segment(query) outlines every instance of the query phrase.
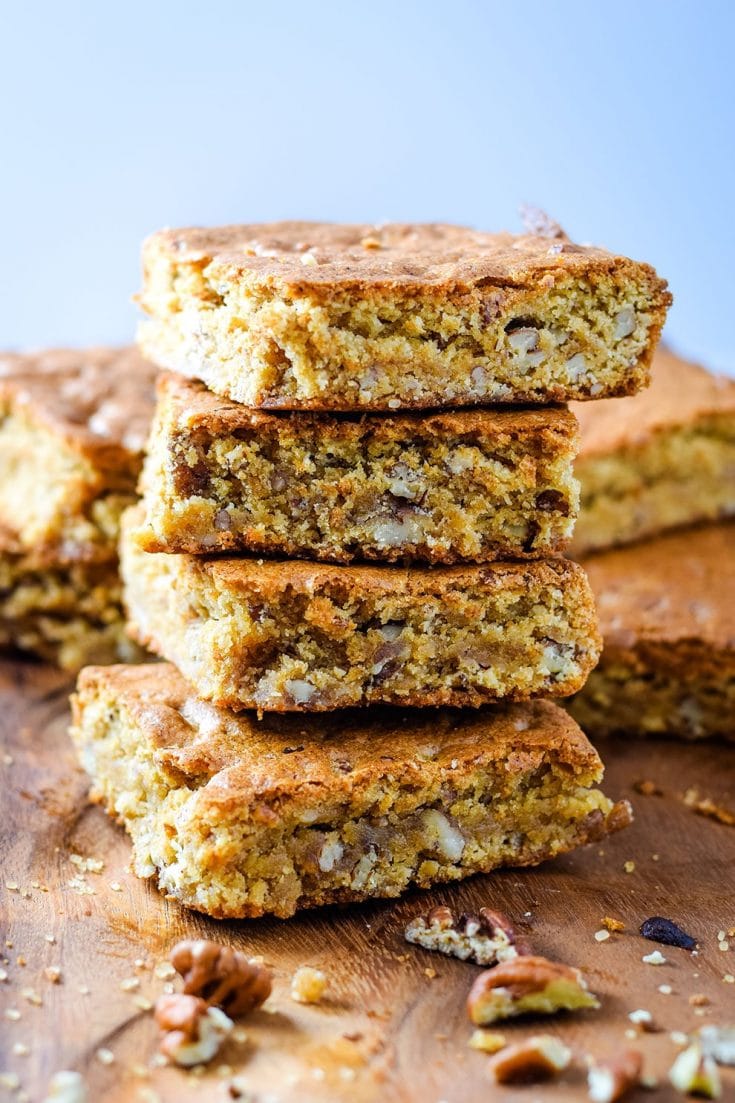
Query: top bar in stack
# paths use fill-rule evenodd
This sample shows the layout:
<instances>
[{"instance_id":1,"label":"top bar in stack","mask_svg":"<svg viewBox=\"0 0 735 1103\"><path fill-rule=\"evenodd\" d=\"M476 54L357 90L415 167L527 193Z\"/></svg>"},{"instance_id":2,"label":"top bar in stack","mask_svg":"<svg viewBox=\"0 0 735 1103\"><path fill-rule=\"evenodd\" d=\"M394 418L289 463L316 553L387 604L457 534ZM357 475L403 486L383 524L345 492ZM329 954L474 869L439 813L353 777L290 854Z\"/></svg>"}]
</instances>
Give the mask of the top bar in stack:
<instances>
[{"instance_id":1,"label":"top bar in stack","mask_svg":"<svg viewBox=\"0 0 735 1103\"><path fill-rule=\"evenodd\" d=\"M202 380L217 393L252 407L327 410L376 410L506 403L543 403L631 394L646 385L649 364L671 297L652 268L595 247L574 245L553 225L548 235L489 234L447 225L337 225L302 222L172 230L153 234L143 246L144 284L140 302L149 318L140 329L142 351L159 365Z\"/></svg>"}]
</instances>

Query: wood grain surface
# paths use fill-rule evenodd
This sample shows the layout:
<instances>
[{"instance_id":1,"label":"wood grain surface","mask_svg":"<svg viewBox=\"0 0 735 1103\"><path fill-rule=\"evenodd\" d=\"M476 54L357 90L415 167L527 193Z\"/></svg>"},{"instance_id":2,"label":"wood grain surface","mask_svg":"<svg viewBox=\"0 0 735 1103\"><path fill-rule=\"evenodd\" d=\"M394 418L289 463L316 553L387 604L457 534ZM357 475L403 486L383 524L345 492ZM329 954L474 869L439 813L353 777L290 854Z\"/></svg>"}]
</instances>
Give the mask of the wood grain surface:
<instances>
[{"instance_id":1,"label":"wood grain surface","mask_svg":"<svg viewBox=\"0 0 735 1103\"><path fill-rule=\"evenodd\" d=\"M388 903L309 913L293 920L220 923L189 913L128 872L129 847L125 834L85 800L86 785L66 736L68 680L48 667L7 660L0 664L0 729L2 733L2 814L4 982L0 983L2 1070L19 1077L20 1089L0 1088L0 1099L43 1100L50 1075L63 1068L82 1072L92 1102L223 1101L236 1097L231 1080L236 1075L257 1103L346 1100L472 1103L476 1100L586 1100L584 1058L635 1046L645 1054L645 1069L663 1080L655 1096L641 1090L631 1099L678 1099L665 1075L678 1050L669 1033L735 1020L735 985L722 978L735 973L735 936L728 951L718 948L718 932L735 926L735 828L697 815L680 799L687 788L735 809L735 746L621 742L603 746L609 795L631 797L637 814L634 827L604 843L532 871L510 871ZM599 1011L503 1027L510 1041L541 1030L557 1035L574 1049L575 1067L560 1082L546 1086L500 1089L488 1078L486 1056L469 1048L465 998L478 968L409 946L401 937L407 919L441 901L466 911L488 904L506 911L526 930L539 952L581 967L603 1004ZM228 1045L201 1076L155 1065L157 1029L145 1004L165 988L154 968L181 936L216 938L265 958L275 968L275 994L264 1009L243 1022L247 1038ZM654 913L674 918L701 941L698 954L661 946L667 964L653 967L640 959L656 947L637 933L641 921ZM329 975L329 997L318 1007L302 1007L288 998L290 976L301 963L320 967ZM660 1030L630 1037L629 1011L650 1009ZM594 940L604 915L623 919L627 929L600 944ZM70 854L103 859L104 870L79 876ZM633 783L645 777L656 782L664 795L637 795ZM735 1070L723 1070L724 1098L735 1098ZM43 972L52 965L61 967L61 983L52 983ZM710 1001L698 1009L688 1002L693 994ZM100 1047L115 1055L111 1064L99 1060Z\"/></svg>"}]
</instances>

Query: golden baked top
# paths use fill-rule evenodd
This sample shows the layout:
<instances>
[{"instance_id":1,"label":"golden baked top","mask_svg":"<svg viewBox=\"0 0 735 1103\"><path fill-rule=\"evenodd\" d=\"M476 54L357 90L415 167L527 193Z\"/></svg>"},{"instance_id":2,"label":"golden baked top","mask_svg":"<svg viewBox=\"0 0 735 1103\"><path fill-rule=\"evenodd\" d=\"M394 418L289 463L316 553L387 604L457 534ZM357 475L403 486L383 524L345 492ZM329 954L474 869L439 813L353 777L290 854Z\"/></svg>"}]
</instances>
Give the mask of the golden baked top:
<instances>
[{"instance_id":1,"label":"golden baked top","mask_svg":"<svg viewBox=\"0 0 735 1103\"><path fill-rule=\"evenodd\" d=\"M644 543L595 555L583 562L595 595L600 625L606 647L631 648L642 642L678 642L701 641L713 648L735 648L735 524L726 523L679 531Z\"/></svg>"},{"instance_id":2,"label":"golden baked top","mask_svg":"<svg viewBox=\"0 0 735 1103\"><path fill-rule=\"evenodd\" d=\"M147 437L154 404L155 367L145 360L133 346L119 348L95 347L84 349L51 349L30 353L0 353L0 403L15 410L25 408L33 420L46 426L75 450L90 455L104 465L124 464L133 458L139 460Z\"/></svg>"},{"instance_id":3,"label":"golden baked top","mask_svg":"<svg viewBox=\"0 0 735 1103\"><path fill-rule=\"evenodd\" d=\"M182 784L207 785L208 795L220 806L238 807L256 815L259 799L272 808L275 802L295 801L320 806L327 817L331 805L358 792L365 794L379 777L391 774L405 786L430 787L439 776L461 776L474 768L493 763L507 776L509 789L514 775L551 761L574 774L601 776L602 766L597 754L568 713L546 700L473 710L411 710L375 708L368 713L352 710L310 716L268 713L260 720L254 712L234 714L201 701L173 665L159 663L135 666L89 667L80 674L77 694L86 703L96 695L123 708L153 750L158 764L179 774Z\"/></svg>"},{"instance_id":4,"label":"golden baked top","mask_svg":"<svg viewBox=\"0 0 735 1103\"><path fill-rule=\"evenodd\" d=\"M201 383L170 373L161 373L158 383L158 397L169 404L177 424L193 432L201 427L210 435L225 435L243 426L255 432L262 427L280 427L306 435L311 427L318 424L335 436L350 439L368 436L389 439L410 434L426 438L500 436L520 437L545 430L562 434L572 444L579 438L576 418L564 406L473 408L434 413L407 410L396 413L372 412L368 418L358 412L351 413L304 411L274 411L248 407L211 392Z\"/></svg>"},{"instance_id":5,"label":"golden baked top","mask_svg":"<svg viewBox=\"0 0 735 1103\"><path fill-rule=\"evenodd\" d=\"M650 387L638 394L628 397L605 399L593 403L573 401L571 408L579 420L581 435L580 459L642 445L656 432L692 425L700 419L723 414L735 416L735 379L715 375L703 367L680 358L667 349L659 347L653 357Z\"/></svg>"},{"instance_id":6,"label":"golden baked top","mask_svg":"<svg viewBox=\"0 0 735 1103\"><path fill-rule=\"evenodd\" d=\"M264 224L248 224L209 228L195 227L159 231L150 236L143 244L143 263L157 254L167 254L173 263L211 267L211 273L220 272L225 279L240 278L246 282L292 286L372 288L397 285L431 287L447 292L485 285L522 288L538 283L546 273L567 272L577 274L613 271L647 273L664 290L667 284L658 278L652 268L596 247L576 245L564 238L531 234L489 233L447 224L339 224L299 221L287 221Z\"/></svg>"}]
</instances>

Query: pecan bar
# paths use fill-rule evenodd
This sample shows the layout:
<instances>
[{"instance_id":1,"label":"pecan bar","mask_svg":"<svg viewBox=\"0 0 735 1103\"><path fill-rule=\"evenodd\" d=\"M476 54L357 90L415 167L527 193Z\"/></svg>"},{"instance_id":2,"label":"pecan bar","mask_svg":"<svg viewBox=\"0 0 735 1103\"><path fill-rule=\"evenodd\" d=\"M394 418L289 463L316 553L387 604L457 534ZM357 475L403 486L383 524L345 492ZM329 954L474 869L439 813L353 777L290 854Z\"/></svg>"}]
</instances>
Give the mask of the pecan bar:
<instances>
[{"instance_id":1,"label":"pecan bar","mask_svg":"<svg viewBox=\"0 0 735 1103\"><path fill-rule=\"evenodd\" d=\"M361 559L392 561L408 558L438 563L536 557L566 548L577 512L578 488L571 469L578 439L574 417L565 409L455 411L430 415L375 416L277 413L250 409L213 395L200 384L172 375L162 377L144 476L146 519L140 535L145 550L201 553L240 550L339 562Z\"/></svg>"},{"instance_id":2,"label":"pecan bar","mask_svg":"<svg viewBox=\"0 0 735 1103\"><path fill-rule=\"evenodd\" d=\"M167 663L87 669L81 674L73 704L73 737L82 764L93 780L93 797L125 825L132 838L134 868L141 877L155 877L162 892L214 917L288 916L305 907L377 897L395 897L411 886L425 887L501 866L534 864L623 827L631 818L628 803L614 805L595 787L603 772L598 755L565 711L546 701L464 712L375 709L314 716L232 714L199 700L175 668Z\"/></svg>"},{"instance_id":3,"label":"pecan bar","mask_svg":"<svg viewBox=\"0 0 735 1103\"><path fill-rule=\"evenodd\" d=\"M575 470L582 484L581 510L572 545L575 555L626 543L682 525L715 520L735 514L735 380L714 375L701 367L678 358L669 351L660 349L654 356L651 387L636 396L597 403L573 404L581 429L581 447Z\"/></svg>"},{"instance_id":4,"label":"pecan bar","mask_svg":"<svg viewBox=\"0 0 735 1103\"><path fill-rule=\"evenodd\" d=\"M652 268L598 248L574 245L559 230L554 236L495 234L442 224L346 225L300 222L166 230L153 235L144 243L141 306L148 316L140 331L141 350L158 365L200 379L216 392L253 407L355 410L563 401L633 393L647 382L648 366L672 297Z\"/></svg>"},{"instance_id":5,"label":"pecan bar","mask_svg":"<svg viewBox=\"0 0 735 1103\"><path fill-rule=\"evenodd\" d=\"M667 734L690 740L716 736L735 741L735 523L724 523L666 535L646 543L593 556L584 562L595 594L604 642L602 658L581 692L569 703L573 715L592 737L614 733L629 735Z\"/></svg>"},{"instance_id":6,"label":"pecan bar","mask_svg":"<svg viewBox=\"0 0 735 1103\"><path fill-rule=\"evenodd\" d=\"M8 553L31 555L42 564L114 558L121 511L136 498L136 484L142 463L142 453L153 409L155 369L132 348L94 348L77 350L54 349L32 354L0 354L0 544Z\"/></svg>"},{"instance_id":7,"label":"pecan bar","mask_svg":"<svg viewBox=\"0 0 735 1103\"><path fill-rule=\"evenodd\" d=\"M580 688L599 653L594 603L583 569L562 558L466 567L419 568L328 566L294 560L278 562L236 558L210 558L140 551L134 538L138 510L126 514L122 544L122 569L132 634L141 643L178 666L203 698L229 708L318 711L379 702L406 705L478 705L491 700L567 695Z\"/></svg>"}]
</instances>

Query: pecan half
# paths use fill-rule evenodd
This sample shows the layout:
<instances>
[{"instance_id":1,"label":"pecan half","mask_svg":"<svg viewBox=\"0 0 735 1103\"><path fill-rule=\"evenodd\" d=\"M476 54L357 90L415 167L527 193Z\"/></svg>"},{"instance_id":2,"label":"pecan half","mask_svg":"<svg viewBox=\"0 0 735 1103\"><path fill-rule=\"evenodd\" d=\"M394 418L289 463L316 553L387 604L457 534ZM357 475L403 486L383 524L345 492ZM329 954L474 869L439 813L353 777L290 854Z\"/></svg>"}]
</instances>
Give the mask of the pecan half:
<instances>
[{"instance_id":1,"label":"pecan half","mask_svg":"<svg viewBox=\"0 0 735 1103\"><path fill-rule=\"evenodd\" d=\"M235 1024L219 1008L210 1006L202 999L196 996L178 993L160 996L155 1005L154 1017L162 1033L159 1045L161 1052L173 1062L186 1067L207 1063L216 1055L225 1039Z\"/></svg>"},{"instance_id":2,"label":"pecan half","mask_svg":"<svg viewBox=\"0 0 735 1103\"><path fill-rule=\"evenodd\" d=\"M526 1014L553 1014L559 1011L599 1007L598 1001L589 990L579 970L538 956L517 956L483 973L477 978L470 991L467 1004L469 1017L476 1025L486 1025L493 1022Z\"/></svg>"},{"instance_id":3,"label":"pecan half","mask_svg":"<svg viewBox=\"0 0 735 1103\"><path fill-rule=\"evenodd\" d=\"M547 1035L536 1035L518 1043L506 1047L490 1060L489 1068L497 1083L531 1083L551 1079L568 1067L571 1061L571 1051L557 1039Z\"/></svg>"},{"instance_id":4,"label":"pecan half","mask_svg":"<svg viewBox=\"0 0 735 1103\"><path fill-rule=\"evenodd\" d=\"M171 963L184 979L184 994L201 997L208 1005L222 1007L228 1015L235 1016L246 1014L262 1005L271 993L272 980L270 971L257 961L250 960L241 952L208 940L184 940L175 945L170 956Z\"/></svg>"},{"instance_id":5,"label":"pecan half","mask_svg":"<svg viewBox=\"0 0 735 1103\"><path fill-rule=\"evenodd\" d=\"M404 936L407 941L427 949L483 965L492 965L531 951L524 937L517 934L510 920L503 913L487 908L481 908L476 915L464 913L458 916L448 907L443 905L435 908L426 915L414 918L405 929Z\"/></svg>"},{"instance_id":6,"label":"pecan half","mask_svg":"<svg viewBox=\"0 0 735 1103\"><path fill-rule=\"evenodd\" d=\"M642 1070L643 1061L641 1053L632 1049L626 1049L608 1058L594 1060L590 1065L588 1072L588 1093L591 1103L616 1103L623 1098L639 1083Z\"/></svg>"}]
</instances>

